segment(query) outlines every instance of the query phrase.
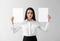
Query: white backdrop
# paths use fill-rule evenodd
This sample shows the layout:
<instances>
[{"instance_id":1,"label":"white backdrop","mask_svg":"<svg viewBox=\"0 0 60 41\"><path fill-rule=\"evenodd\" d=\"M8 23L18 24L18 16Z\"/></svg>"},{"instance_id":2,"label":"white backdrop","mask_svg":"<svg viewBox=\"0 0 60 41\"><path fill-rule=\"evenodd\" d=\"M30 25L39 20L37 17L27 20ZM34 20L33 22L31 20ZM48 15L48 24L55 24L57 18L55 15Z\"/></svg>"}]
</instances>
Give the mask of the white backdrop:
<instances>
[{"instance_id":1,"label":"white backdrop","mask_svg":"<svg viewBox=\"0 0 60 41\"><path fill-rule=\"evenodd\" d=\"M48 27L48 32L42 32L44 31L40 32L40 30L38 36L37 34L38 40L39 41L60 41L60 17L59 19L60 15L60 0L0 0L0 41L22 41L22 31L21 30L19 31L15 34L14 35L11 31L10 24L10 16L12 16L13 12L12 14L12 9L15 8L23 8L23 14L26 8L31 6L35 9L36 13L37 14L38 14L37 11L38 13L37 9L40 8L48 8L49 10L48 14L51 15L52 18Z\"/></svg>"}]
</instances>

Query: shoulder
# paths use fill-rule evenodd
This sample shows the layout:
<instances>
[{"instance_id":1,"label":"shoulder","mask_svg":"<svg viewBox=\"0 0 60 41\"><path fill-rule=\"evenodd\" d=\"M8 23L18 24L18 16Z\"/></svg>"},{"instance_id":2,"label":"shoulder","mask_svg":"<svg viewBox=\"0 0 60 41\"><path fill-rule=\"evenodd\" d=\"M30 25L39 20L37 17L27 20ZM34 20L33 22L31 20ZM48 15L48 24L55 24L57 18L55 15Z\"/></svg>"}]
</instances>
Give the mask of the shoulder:
<instances>
[{"instance_id":1,"label":"shoulder","mask_svg":"<svg viewBox=\"0 0 60 41\"><path fill-rule=\"evenodd\" d=\"M39 21L34 21L35 23L39 23Z\"/></svg>"},{"instance_id":2,"label":"shoulder","mask_svg":"<svg viewBox=\"0 0 60 41\"><path fill-rule=\"evenodd\" d=\"M25 20L21 23L22 25L27 23Z\"/></svg>"},{"instance_id":3,"label":"shoulder","mask_svg":"<svg viewBox=\"0 0 60 41\"><path fill-rule=\"evenodd\" d=\"M39 25L41 23L38 21L34 21L34 24Z\"/></svg>"}]
</instances>

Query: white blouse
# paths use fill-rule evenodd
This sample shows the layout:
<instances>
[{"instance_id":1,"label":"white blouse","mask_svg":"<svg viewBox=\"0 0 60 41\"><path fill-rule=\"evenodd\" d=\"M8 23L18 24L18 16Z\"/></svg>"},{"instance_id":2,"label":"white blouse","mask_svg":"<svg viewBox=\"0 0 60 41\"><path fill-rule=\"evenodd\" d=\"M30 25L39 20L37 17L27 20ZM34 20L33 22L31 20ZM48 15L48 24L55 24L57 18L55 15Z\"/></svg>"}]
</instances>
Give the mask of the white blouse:
<instances>
[{"instance_id":1,"label":"white blouse","mask_svg":"<svg viewBox=\"0 0 60 41\"><path fill-rule=\"evenodd\" d=\"M25 36L32 36L37 34L37 29L42 29L40 30L46 31L47 29L48 22L45 26L46 27L41 26L39 22L37 21L33 21L35 20L28 21L27 19L22 23L15 23L12 25L12 29L14 33L20 30L21 28L23 32L24 37Z\"/></svg>"}]
</instances>

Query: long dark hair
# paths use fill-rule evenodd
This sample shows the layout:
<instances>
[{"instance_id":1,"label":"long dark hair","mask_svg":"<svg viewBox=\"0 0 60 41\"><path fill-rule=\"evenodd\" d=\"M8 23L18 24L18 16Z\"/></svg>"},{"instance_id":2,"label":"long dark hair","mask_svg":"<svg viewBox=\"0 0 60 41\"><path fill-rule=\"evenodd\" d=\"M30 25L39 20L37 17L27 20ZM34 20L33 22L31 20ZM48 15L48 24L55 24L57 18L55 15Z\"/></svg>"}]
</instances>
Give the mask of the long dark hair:
<instances>
[{"instance_id":1,"label":"long dark hair","mask_svg":"<svg viewBox=\"0 0 60 41\"><path fill-rule=\"evenodd\" d=\"M25 15L25 21L27 18L27 12L28 10L32 10L33 17L31 18L35 21L36 21L35 14L35 12L33 8L32 7L28 7L26 10Z\"/></svg>"}]
</instances>

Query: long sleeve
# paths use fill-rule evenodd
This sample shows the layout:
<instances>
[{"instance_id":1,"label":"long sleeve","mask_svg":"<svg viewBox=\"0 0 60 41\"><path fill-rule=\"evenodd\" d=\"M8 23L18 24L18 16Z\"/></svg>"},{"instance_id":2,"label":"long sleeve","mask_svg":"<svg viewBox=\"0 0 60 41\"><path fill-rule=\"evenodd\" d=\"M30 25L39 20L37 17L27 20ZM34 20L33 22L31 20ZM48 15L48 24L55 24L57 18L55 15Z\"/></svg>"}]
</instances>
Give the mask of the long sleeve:
<instances>
[{"instance_id":1,"label":"long sleeve","mask_svg":"<svg viewBox=\"0 0 60 41\"><path fill-rule=\"evenodd\" d=\"M13 23L15 24L11 24L11 28L13 32L14 33L15 33L21 29L21 24L19 23Z\"/></svg>"},{"instance_id":2,"label":"long sleeve","mask_svg":"<svg viewBox=\"0 0 60 41\"><path fill-rule=\"evenodd\" d=\"M39 28L44 31L47 31L48 26L49 22L45 22L43 23L39 23Z\"/></svg>"}]
</instances>

